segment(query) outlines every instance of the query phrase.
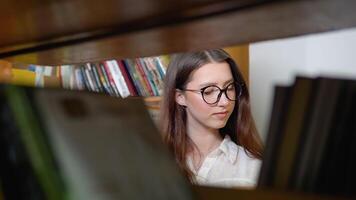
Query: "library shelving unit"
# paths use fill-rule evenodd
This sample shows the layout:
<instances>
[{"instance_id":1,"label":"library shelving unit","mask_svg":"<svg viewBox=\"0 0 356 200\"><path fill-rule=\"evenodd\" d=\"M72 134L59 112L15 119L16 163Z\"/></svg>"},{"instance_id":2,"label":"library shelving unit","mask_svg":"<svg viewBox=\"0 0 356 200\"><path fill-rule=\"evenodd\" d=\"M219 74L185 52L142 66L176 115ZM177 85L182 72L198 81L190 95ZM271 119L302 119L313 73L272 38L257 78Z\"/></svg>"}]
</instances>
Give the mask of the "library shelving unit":
<instances>
[{"instance_id":1,"label":"library shelving unit","mask_svg":"<svg viewBox=\"0 0 356 200\"><path fill-rule=\"evenodd\" d=\"M185 51L190 51L245 44L255 42L349 28L356 26L356 1L350 0L293 0L289 1L275 0L194 0L101 0L100 2L92 0L50 1L32 0L6 1L1 3L0 22L0 59L4 59L14 63L29 63L43 65L52 65L71 64L123 58L132 58L159 55ZM201 199L225 199L234 197L240 199L344 199L340 197L335 197L293 193L284 191L262 190L241 190L210 188L198 186L193 186Z\"/></svg>"}]
</instances>

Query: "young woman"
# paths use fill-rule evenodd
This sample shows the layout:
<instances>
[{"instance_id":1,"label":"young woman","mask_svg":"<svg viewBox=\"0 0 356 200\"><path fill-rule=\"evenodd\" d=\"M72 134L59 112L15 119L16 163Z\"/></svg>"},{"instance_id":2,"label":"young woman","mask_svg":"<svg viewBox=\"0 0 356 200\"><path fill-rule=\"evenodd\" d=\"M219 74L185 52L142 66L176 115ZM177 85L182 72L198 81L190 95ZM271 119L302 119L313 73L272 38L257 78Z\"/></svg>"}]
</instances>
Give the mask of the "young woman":
<instances>
[{"instance_id":1,"label":"young woman","mask_svg":"<svg viewBox=\"0 0 356 200\"><path fill-rule=\"evenodd\" d=\"M165 141L175 156L176 161L183 172L193 183L208 185L232 187L238 186L243 187L254 187L257 181L262 155L262 143L256 130L250 109L249 95L246 85L236 64L226 52L220 49L216 49L198 52L174 54L167 69L161 113L161 123Z\"/></svg>"}]
</instances>

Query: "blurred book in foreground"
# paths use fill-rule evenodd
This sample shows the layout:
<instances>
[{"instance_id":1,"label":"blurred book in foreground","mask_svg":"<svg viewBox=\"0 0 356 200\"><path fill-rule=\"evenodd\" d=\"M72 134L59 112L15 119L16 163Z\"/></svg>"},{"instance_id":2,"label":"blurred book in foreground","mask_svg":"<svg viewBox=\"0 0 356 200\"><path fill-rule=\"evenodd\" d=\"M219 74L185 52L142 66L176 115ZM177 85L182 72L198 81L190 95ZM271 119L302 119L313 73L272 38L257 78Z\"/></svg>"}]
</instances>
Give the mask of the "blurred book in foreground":
<instances>
[{"instance_id":1,"label":"blurred book in foreground","mask_svg":"<svg viewBox=\"0 0 356 200\"><path fill-rule=\"evenodd\" d=\"M35 175L37 185L32 184L44 193L44 199L93 199L97 200L126 199L193 199L193 194L187 181L179 171L173 159L164 145L158 132L147 111L141 98L125 99L125 100L103 95L86 92L78 92L56 89L39 89L2 85L0 92L8 104L13 115L12 119L18 129L19 137ZM4 190L5 199L13 191ZM1 130L1 141L5 133L11 130ZM2 185L8 184L1 176ZM3 105L0 112L5 112ZM10 166L15 163L5 163Z\"/></svg>"},{"instance_id":2,"label":"blurred book in foreground","mask_svg":"<svg viewBox=\"0 0 356 200\"><path fill-rule=\"evenodd\" d=\"M356 186L354 182L356 178L356 159L355 155L356 151L356 80L350 80L327 77L307 78L309 77L297 77L294 84L287 87L277 86L275 90L275 96L271 116L270 124L258 186L261 188L272 188L282 190L286 190L333 195L347 196L356 197Z\"/></svg>"}]
</instances>

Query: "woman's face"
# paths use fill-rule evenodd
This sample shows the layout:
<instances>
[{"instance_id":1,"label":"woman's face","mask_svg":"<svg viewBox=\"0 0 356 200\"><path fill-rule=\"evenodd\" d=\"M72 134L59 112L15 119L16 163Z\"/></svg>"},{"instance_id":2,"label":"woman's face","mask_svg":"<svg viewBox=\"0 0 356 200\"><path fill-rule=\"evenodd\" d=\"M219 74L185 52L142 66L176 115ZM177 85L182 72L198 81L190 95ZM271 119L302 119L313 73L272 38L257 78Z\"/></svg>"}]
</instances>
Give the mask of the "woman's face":
<instances>
[{"instance_id":1,"label":"woman's face","mask_svg":"<svg viewBox=\"0 0 356 200\"><path fill-rule=\"evenodd\" d=\"M226 97L224 93L221 95L220 99L217 103L210 105L203 100L201 92L185 91L177 93L177 103L186 106L187 120L187 125L189 128L202 126L209 129L218 129L223 128L226 124L230 116L233 111L235 105L235 101L231 101ZM227 62L223 62L219 63L209 63L202 66L196 70L192 72L190 79L186 86L186 89L199 90L204 87L213 85L223 89L227 86L234 81L230 68Z\"/></svg>"}]
</instances>

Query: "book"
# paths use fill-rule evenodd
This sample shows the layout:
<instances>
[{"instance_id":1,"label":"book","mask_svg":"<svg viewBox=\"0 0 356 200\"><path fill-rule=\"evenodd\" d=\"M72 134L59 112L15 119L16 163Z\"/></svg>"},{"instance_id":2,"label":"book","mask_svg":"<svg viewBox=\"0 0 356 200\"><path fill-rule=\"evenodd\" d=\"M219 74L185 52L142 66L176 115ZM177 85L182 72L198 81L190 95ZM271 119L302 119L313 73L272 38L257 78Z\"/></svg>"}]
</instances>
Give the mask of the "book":
<instances>
[{"instance_id":1,"label":"book","mask_svg":"<svg viewBox=\"0 0 356 200\"><path fill-rule=\"evenodd\" d=\"M149 96L153 96L155 95L154 90L150 81L148 75L145 70L140 59L135 59L135 66L140 75L139 77L141 78L142 82L143 85L145 89Z\"/></svg>"},{"instance_id":2,"label":"book","mask_svg":"<svg viewBox=\"0 0 356 200\"><path fill-rule=\"evenodd\" d=\"M10 83L12 84L28 86L35 86L35 83L36 75L34 72L26 70L20 69L11 69L11 76Z\"/></svg>"},{"instance_id":3,"label":"book","mask_svg":"<svg viewBox=\"0 0 356 200\"><path fill-rule=\"evenodd\" d=\"M32 165L33 169L44 192L45 198L51 200L58 200L65 199L66 193L61 175L57 168L53 157L52 150L48 143L44 134L44 130L36 114L36 110L32 104L32 96L31 92L21 87L12 86L2 87L1 92L5 95L10 108L21 138L24 148L28 154L29 159Z\"/></svg>"},{"instance_id":4,"label":"book","mask_svg":"<svg viewBox=\"0 0 356 200\"><path fill-rule=\"evenodd\" d=\"M150 58L145 58L145 60L144 60L146 64L150 70L152 78L154 82L159 95L162 95L163 91L163 75L161 76L160 77L159 66L157 63L158 62L154 62L154 58L148 57Z\"/></svg>"},{"instance_id":5,"label":"book","mask_svg":"<svg viewBox=\"0 0 356 200\"><path fill-rule=\"evenodd\" d=\"M115 92L111 85L107 72L106 72L104 64L101 61L98 65L100 68L100 70L104 78L104 81L106 85L108 92L111 96L115 96Z\"/></svg>"},{"instance_id":6,"label":"book","mask_svg":"<svg viewBox=\"0 0 356 200\"><path fill-rule=\"evenodd\" d=\"M134 60L130 59L125 59L124 62L126 66L126 68L130 74L131 77L134 82L136 88L139 93L140 96L148 96L149 94L148 89L146 89L146 87L142 77L141 76L140 72L138 71L137 66Z\"/></svg>"},{"instance_id":7,"label":"book","mask_svg":"<svg viewBox=\"0 0 356 200\"><path fill-rule=\"evenodd\" d=\"M90 89L90 91L97 92L97 89L95 85L94 80L90 71L90 64L88 63L84 65L84 70L86 78L87 81L88 79L88 85Z\"/></svg>"},{"instance_id":8,"label":"book","mask_svg":"<svg viewBox=\"0 0 356 200\"><path fill-rule=\"evenodd\" d=\"M349 141L350 148L348 150L345 161L347 167L343 168L344 172L344 176L342 177L344 182L344 186L343 184L342 189L339 194L346 194L355 196L356 195L355 186L356 174L354 166L356 162L355 156L356 152L356 127L355 123L356 119L356 107L355 103L354 103L350 107L349 115L350 125L348 133L347 131L348 136L347 138ZM356 84L353 84L349 86L353 88L353 93L351 93L351 98L353 103L356 101Z\"/></svg>"},{"instance_id":9,"label":"book","mask_svg":"<svg viewBox=\"0 0 356 200\"><path fill-rule=\"evenodd\" d=\"M124 65L124 64L122 60L117 60L118 64L118 65L123 76L126 84L129 90L131 96L137 96L137 92L135 87L134 86L133 82L127 70Z\"/></svg>"},{"instance_id":10,"label":"book","mask_svg":"<svg viewBox=\"0 0 356 200\"><path fill-rule=\"evenodd\" d=\"M299 153L295 167L295 173L292 178L294 182L293 188L300 191L312 191L315 184L315 178L318 172L322 157L325 153L326 143L329 137L331 128L333 121L333 116L335 116L337 111L335 107L340 94L341 86L343 82L342 80L329 78L318 78L314 80L316 81L315 95L311 103L311 110L305 120L309 122L305 124L303 130L304 133L300 143Z\"/></svg>"},{"instance_id":11,"label":"book","mask_svg":"<svg viewBox=\"0 0 356 200\"><path fill-rule=\"evenodd\" d=\"M4 92L0 92L0 162L1 162L0 169L0 186L1 192L8 200L23 199L45 199L43 191L32 167L29 156L24 147L23 141L18 127L15 122L11 108ZM3 89L0 85L0 91Z\"/></svg>"},{"instance_id":12,"label":"book","mask_svg":"<svg viewBox=\"0 0 356 200\"><path fill-rule=\"evenodd\" d=\"M86 72L84 65L80 65L79 69L80 69L82 77L83 77L83 82L85 87L88 91L92 91L88 78Z\"/></svg>"},{"instance_id":13,"label":"book","mask_svg":"<svg viewBox=\"0 0 356 200\"><path fill-rule=\"evenodd\" d=\"M92 91L96 92L100 92L99 86L96 80L96 76L92 68L92 67L91 63L86 63L85 66L86 73L91 87L92 89Z\"/></svg>"},{"instance_id":14,"label":"book","mask_svg":"<svg viewBox=\"0 0 356 200\"><path fill-rule=\"evenodd\" d=\"M270 122L267 137L266 143L263 156L263 160L259 176L258 185L259 188L272 188L275 176L275 171L277 159L278 158L274 155L278 155L280 145L282 141L283 135L282 135L286 117L286 112L289 105L290 94L293 87L287 86L276 86L274 90L274 100L271 112L270 113Z\"/></svg>"},{"instance_id":15,"label":"book","mask_svg":"<svg viewBox=\"0 0 356 200\"><path fill-rule=\"evenodd\" d=\"M354 122L354 118L353 116L356 111L354 103L355 102L354 95L356 88L356 82L349 80L342 83L340 94L337 100L335 111L335 115L333 117L329 135L326 141L325 153L318 160L313 170L318 173L313 175L308 186L309 191L315 191L319 193L332 194L340 194L347 195L353 194L355 195L354 185L352 182L352 192L346 182L346 181L350 175L352 178L353 171L352 173L346 169L355 167L355 163L348 163L347 158L350 153L352 153L352 146L355 138L352 136L356 133L352 129Z\"/></svg>"},{"instance_id":16,"label":"book","mask_svg":"<svg viewBox=\"0 0 356 200\"><path fill-rule=\"evenodd\" d=\"M280 145L276 167L274 182L274 187L281 189L287 189L290 183L290 178L292 174L292 170L295 163L295 159L297 155L298 145L301 138L303 125L305 119L308 113L308 108L311 97L313 86L313 79L302 77L297 77L294 84L291 92L291 96L290 103L288 108L286 117L285 126L282 131L282 141Z\"/></svg>"},{"instance_id":17,"label":"book","mask_svg":"<svg viewBox=\"0 0 356 200\"><path fill-rule=\"evenodd\" d=\"M118 88L119 88L120 96L124 98L129 96L130 94L129 89L120 70L119 66L116 60L111 60L106 62L110 63L109 66L112 66L109 69L113 70L111 71L115 82Z\"/></svg>"},{"instance_id":18,"label":"book","mask_svg":"<svg viewBox=\"0 0 356 200\"><path fill-rule=\"evenodd\" d=\"M100 80L100 77L96 67L96 64L94 63L90 63L90 67L93 75L94 77L95 82L97 86L99 92L104 92L104 89L103 84Z\"/></svg>"},{"instance_id":19,"label":"book","mask_svg":"<svg viewBox=\"0 0 356 200\"><path fill-rule=\"evenodd\" d=\"M100 66L100 63L96 63L95 65L94 63L94 67L99 79L99 83L100 82L102 87L102 91L106 93L107 94L111 94L110 87L109 89L108 82L106 82L103 72Z\"/></svg>"},{"instance_id":20,"label":"book","mask_svg":"<svg viewBox=\"0 0 356 200\"><path fill-rule=\"evenodd\" d=\"M21 130L26 128L33 131L28 135L40 135L38 130L42 130L45 135L51 150L39 149L39 152L47 154L52 153L65 184L66 192L60 193L66 197L58 195L57 199L99 199L103 200L120 199L194 199L194 194L187 180L181 173L168 149L163 143L161 136L149 115L141 98L127 99L120 99L97 93L72 91L59 89L42 89L19 87L11 87L10 99L13 105L20 103L24 106L17 106L15 113L23 113ZM51 187L43 185L45 193L50 191ZM52 168L41 169L42 174ZM29 123L35 119L38 123ZM53 186L54 183L46 183ZM28 104L33 105L28 108ZM50 180L50 176L46 178Z\"/></svg>"},{"instance_id":21,"label":"book","mask_svg":"<svg viewBox=\"0 0 356 200\"><path fill-rule=\"evenodd\" d=\"M356 152L356 104L354 103L356 99L356 81L337 78L325 77L310 78L304 77L297 77L296 82L291 86L289 98L287 88L277 87L271 116L269 131L258 187L268 187L280 189L331 195L338 195L354 197L356 193L354 181L356 177L356 173L354 170L356 166L356 160L354 155ZM286 102L287 106L283 108L283 98Z\"/></svg>"},{"instance_id":22,"label":"book","mask_svg":"<svg viewBox=\"0 0 356 200\"><path fill-rule=\"evenodd\" d=\"M148 63L148 58L144 59L145 58L142 58L138 59L143 67L145 73L152 89L155 96L159 96L160 95L159 90L159 86L157 82L150 63Z\"/></svg>"},{"instance_id":23,"label":"book","mask_svg":"<svg viewBox=\"0 0 356 200\"><path fill-rule=\"evenodd\" d=\"M114 80L113 75L110 69L110 65L108 61L107 61L103 62L103 63L105 70L106 73L112 89L113 89L113 90L115 94L115 96L120 96L120 94L119 89Z\"/></svg>"}]
</instances>

